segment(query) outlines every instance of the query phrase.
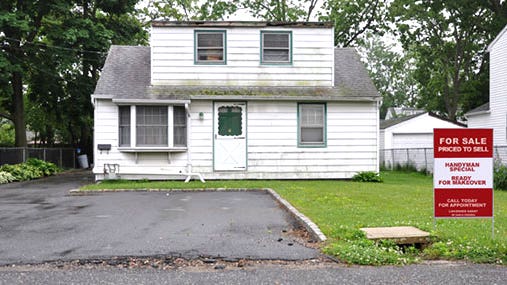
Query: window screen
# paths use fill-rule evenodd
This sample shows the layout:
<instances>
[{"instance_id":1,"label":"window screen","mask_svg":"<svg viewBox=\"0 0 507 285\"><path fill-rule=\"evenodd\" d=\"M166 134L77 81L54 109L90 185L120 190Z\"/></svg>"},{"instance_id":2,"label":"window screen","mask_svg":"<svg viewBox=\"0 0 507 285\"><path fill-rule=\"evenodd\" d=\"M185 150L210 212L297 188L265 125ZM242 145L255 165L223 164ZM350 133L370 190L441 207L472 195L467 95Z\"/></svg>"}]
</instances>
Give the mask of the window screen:
<instances>
[{"instance_id":1,"label":"window screen","mask_svg":"<svg viewBox=\"0 0 507 285\"><path fill-rule=\"evenodd\" d=\"M207 62L212 63L224 63L225 61L224 51L225 41L225 32L196 32L196 63L205 63Z\"/></svg>"},{"instance_id":2,"label":"window screen","mask_svg":"<svg viewBox=\"0 0 507 285\"><path fill-rule=\"evenodd\" d=\"M130 106L119 106L119 146L130 146L130 134L131 134L130 130L131 126L130 121L131 123L130 114Z\"/></svg>"},{"instance_id":3,"label":"window screen","mask_svg":"<svg viewBox=\"0 0 507 285\"><path fill-rule=\"evenodd\" d=\"M300 142L299 140L300 145L304 145L321 146L325 144L325 108L324 104L299 104L299 114Z\"/></svg>"},{"instance_id":4,"label":"window screen","mask_svg":"<svg viewBox=\"0 0 507 285\"><path fill-rule=\"evenodd\" d=\"M187 137L186 114L185 107L183 106L174 106L173 109L173 120L174 124L173 129L173 136L174 136L173 140L174 146L186 146Z\"/></svg>"},{"instance_id":5,"label":"window screen","mask_svg":"<svg viewBox=\"0 0 507 285\"><path fill-rule=\"evenodd\" d=\"M290 33L262 33L262 62L267 63L290 63L291 59L290 50L291 50L290 43Z\"/></svg>"},{"instance_id":6,"label":"window screen","mask_svg":"<svg viewBox=\"0 0 507 285\"><path fill-rule=\"evenodd\" d=\"M136 140L138 146L168 146L168 123L167 106L136 106Z\"/></svg>"},{"instance_id":7,"label":"window screen","mask_svg":"<svg viewBox=\"0 0 507 285\"><path fill-rule=\"evenodd\" d=\"M218 109L218 134L221 136L238 136L242 135L242 108L235 106L223 106Z\"/></svg>"}]
</instances>

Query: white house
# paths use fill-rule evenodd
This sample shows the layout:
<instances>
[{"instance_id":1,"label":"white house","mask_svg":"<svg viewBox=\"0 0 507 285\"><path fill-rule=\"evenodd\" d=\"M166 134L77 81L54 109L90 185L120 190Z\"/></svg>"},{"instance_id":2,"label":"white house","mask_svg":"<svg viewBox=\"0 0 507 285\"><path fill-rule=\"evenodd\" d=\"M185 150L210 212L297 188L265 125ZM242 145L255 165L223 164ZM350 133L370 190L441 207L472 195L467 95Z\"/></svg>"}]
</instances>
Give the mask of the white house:
<instances>
[{"instance_id":1,"label":"white house","mask_svg":"<svg viewBox=\"0 0 507 285\"><path fill-rule=\"evenodd\" d=\"M417 148L433 148L433 128L466 128L466 125L456 122L452 122L433 113L429 112L421 113L389 120L384 120L380 122L380 149L394 149Z\"/></svg>"},{"instance_id":2,"label":"white house","mask_svg":"<svg viewBox=\"0 0 507 285\"><path fill-rule=\"evenodd\" d=\"M489 102L474 109L464 115L467 119L469 128L493 128L494 145L499 146L506 146L507 144L507 92L507 25L489 46L487 50L490 55L490 98Z\"/></svg>"},{"instance_id":3,"label":"white house","mask_svg":"<svg viewBox=\"0 0 507 285\"><path fill-rule=\"evenodd\" d=\"M97 180L105 179L113 165L119 168L119 177L127 179L183 179L200 175L206 179L288 179L349 178L359 171L378 171L379 96L354 48L337 49L333 45L333 23L208 22L158 22L152 23L150 47L130 46L112 46L110 50L92 99L94 106L94 173Z\"/></svg>"}]
</instances>

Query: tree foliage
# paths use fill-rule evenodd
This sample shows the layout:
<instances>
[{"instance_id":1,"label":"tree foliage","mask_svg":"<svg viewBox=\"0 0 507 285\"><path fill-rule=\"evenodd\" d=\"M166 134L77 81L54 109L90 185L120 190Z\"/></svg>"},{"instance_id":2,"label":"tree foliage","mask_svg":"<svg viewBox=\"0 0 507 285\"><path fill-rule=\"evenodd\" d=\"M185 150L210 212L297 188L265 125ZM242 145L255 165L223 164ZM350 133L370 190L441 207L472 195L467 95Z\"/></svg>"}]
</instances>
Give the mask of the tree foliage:
<instances>
[{"instance_id":1,"label":"tree foliage","mask_svg":"<svg viewBox=\"0 0 507 285\"><path fill-rule=\"evenodd\" d=\"M505 16L500 16L491 8L490 3L495 2L501 7L505 4L499 1L449 0L424 1L396 0L392 3L391 11L399 32L404 49L413 53L416 59L416 66L415 77L419 84L419 106L430 110L437 111L454 121L459 114L474 106L468 101L473 98L479 105L488 99L484 95L484 82L487 82L487 72L486 47L498 32L498 21L503 22L502 26L506 23Z\"/></svg>"},{"instance_id":2,"label":"tree foliage","mask_svg":"<svg viewBox=\"0 0 507 285\"><path fill-rule=\"evenodd\" d=\"M248 10L253 17L268 21L280 21L284 22L291 21L309 21L318 3L318 0L303 1L301 0L270 0L266 1L262 0L246 0L242 2L242 8Z\"/></svg>"},{"instance_id":3,"label":"tree foliage","mask_svg":"<svg viewBox=\"0 0 507 285\"><path fill-rule=\"evenodd\" d=\"M361 41L367 33L373 33L379 35L383 35L388 28L386 20L388 15L387 10L388 5L386 0L331 0L324 1L323 12L320 13L319 19L325 21L331 21L335 23L335 45L343 47L362 45Z\"/></svg>"},{"instance_id":4,"label":"tree foliage","mask_svg":"<svg viewBox=\"0 0 507 285\"><path fill-rule=\"evenodd\" d=\"M380 110L380 117L384 118L389 107L412 107L416 104L417 88L417 82L415 81L414 74L413 58L408 54L404 54L403 51L397 51L393 43L387 43L380 36L373 34L368 34L363 41L363 45L359 49L364 56L362 57L374 84L382 97L382 104Z\"/></svg>"},{"instance_id":5,"label":"tree foliage","mask_svg":"<svg viewBox=\"0 0 507 285\"><path fill-rule=\"evenodd\" d=\"M232 14L239 9L239 0L211 0L207 1L191 0L166 0L162 1L156 0L150 0L146 6L141 9L141 13L144 17L146 22L153 20L173 20L180 21L203 20L215 21L226 20L227 16Z\"/></svg>"},{"instance_id":6,"label":"tree foliage","mask_svg":"<svg viewBox=\"0 0 507 285\"><path fill-rule=\"evenodd\" d=\"M7 83L0 90L0 95L2 107L0 111L5 110L4 117L14 122L16 133L16 145L21 146L26 145L25 128L25 121L44 143L51 144L57 142L78 146L84 149L90 149L92 142L92 107L89 99L92 94L110 44L133 44L146 43L147 36L135 14L136 0L113 1L93 0L66 1L62 0L40 1L14 1L8 0L0 2L0 21L4 35L0 37L3 52L0 56L0 72L2 80Z\"/></svg>"}]
</instances>

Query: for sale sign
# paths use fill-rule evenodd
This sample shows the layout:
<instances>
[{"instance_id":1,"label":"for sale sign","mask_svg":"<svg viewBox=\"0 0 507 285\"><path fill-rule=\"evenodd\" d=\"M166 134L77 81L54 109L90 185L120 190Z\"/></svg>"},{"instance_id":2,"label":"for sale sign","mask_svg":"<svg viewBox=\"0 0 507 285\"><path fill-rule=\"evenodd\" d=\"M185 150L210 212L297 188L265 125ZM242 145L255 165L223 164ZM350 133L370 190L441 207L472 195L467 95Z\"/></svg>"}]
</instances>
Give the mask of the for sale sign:
<instances>
[{"instance_id":1,"label":"for sale sign","mask_svg":"<svg viewBox=\"0 0 507 285\"><path fill-rule=\"evenodd\" d=\"M434 129L434 214L436 218L481 217L493 217L493 129Z\"/></svg>"}]
</instances>

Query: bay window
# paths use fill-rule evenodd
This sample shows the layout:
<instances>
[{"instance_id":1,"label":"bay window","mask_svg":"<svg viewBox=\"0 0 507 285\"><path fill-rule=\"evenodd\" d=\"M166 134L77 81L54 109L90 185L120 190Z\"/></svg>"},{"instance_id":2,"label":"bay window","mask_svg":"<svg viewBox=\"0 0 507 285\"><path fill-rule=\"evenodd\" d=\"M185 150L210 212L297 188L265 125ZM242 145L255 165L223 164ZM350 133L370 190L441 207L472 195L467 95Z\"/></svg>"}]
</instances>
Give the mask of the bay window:
<instances>
[{"instance_id":1,"label":"bay window","mask_svg":"<svg viewBox=\"0 0 507 285\"><path fill-rule=\"evenodd\" d=\"M129 148L155 148L159 147L163 148L186 147L187 143L187 120L186 111L184 106L150 106L136 105L134 106L119 106L119 146Z\"/></svg>"}]
</instances>

